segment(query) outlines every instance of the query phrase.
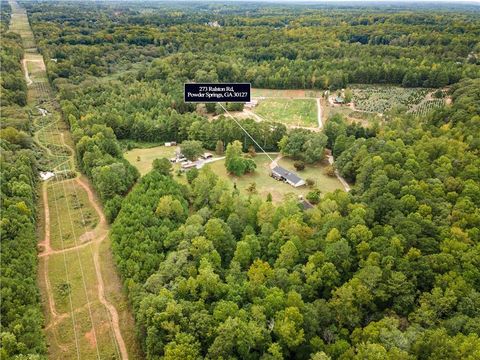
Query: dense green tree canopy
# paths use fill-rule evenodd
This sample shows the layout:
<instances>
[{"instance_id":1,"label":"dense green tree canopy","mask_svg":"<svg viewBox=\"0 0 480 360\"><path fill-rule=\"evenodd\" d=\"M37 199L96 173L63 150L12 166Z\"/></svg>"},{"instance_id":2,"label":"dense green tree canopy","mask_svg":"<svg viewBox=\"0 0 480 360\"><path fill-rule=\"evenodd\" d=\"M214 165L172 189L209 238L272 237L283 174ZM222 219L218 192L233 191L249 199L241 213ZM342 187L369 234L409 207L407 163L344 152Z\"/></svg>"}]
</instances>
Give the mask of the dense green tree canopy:
<instances>
[{"instance_id":1,"label":"dense green tree canopy","mask_svg":"<svg viewBox=\"0 0 480 360\"><path fill-rule=\"evenodd\" d=\"M0 270L0 359L23 358L40 359L44 358L47 350L43 330L43 318L40 302L40 297L36 282L37 278L37 240L36 236L37 204L37 195L36 191L38 175L37 151L33 143L27 110L23 107L26 102L26 84L20 62L23 55L23 47L20 37L16 34L6 32L6 25L10 17L10 6L2 1L0 35L1 93L0 164L1 179L0 184L0 205L1 223Z\"/></svg>"},{"instance_id":2,"label":"dense green tree canopy","mask_svg":"<svg viewBox=\"0 0 480 360\"><path fill-rule=\"evenodd\" d=\"M401 5L353 8L324 5L267 6L263 4L168 4L37 2L27 4L29 16L63 112L73 134L80 169L91 178L112 224L111 236L115 258L134 311L139 335L146 359L236 359L474 359L480 357L480 212L480 147L478 39L480 32L477 8L465 5L460 8L418 6L414 11ZM205 117L205 109L183 102L183 83L187 81L249 81L254 87L277 88L340 89L351 83L389 83L409 87L449 87L452 104L423 117L398 113L385 123L369 127L348 123L342 117L331 117L322 134L300 129L288 131L283 124L242 119L242 125L266 151L280 151L306 163L323 159L325 147L331 150L339 173L354 184L352 191L321 194L312 189L309 199L319 203L305 212L294 196L275 204L256 195L254 186L249 197L242 196L226 181L217 177L208 167L190 173L187 184L176 183L166 163L158 161L144 178L123 158L121 145L129 141L164 142L197 142L195 146L223 152L225 144L231 172L239 175L249 168L243 154L253 145L238 126L210 105L206 110L220 115ZM30 150L27 115L9 118L1 134L2 164L7 174L2 184L2 236L2 255L8 251L4 269L15 269L2 296L2 356L45 352L43 341L38 335L41 322L34 282L34 159ZM1 84L8 106L22 105L25 85L12 80L20 78L18 37L6 35L1 57L8 75Z\"/></svg>"},{"instance_id":3,"label":"dense green tree canopy","mask_svg":"<svg viewBox=\"0 0 480 360\"><path fill-rule=\"evenodd\" d=\"M463 142L480 131L476 109L480 103L479 82L463 81L453 92L455 102L451 108L439 111L423 121L406 116L398 118L374 138L353 140L339 156L339 171L349 170L357 182L351 193L339 191L325 195L314 209L303 211L294 197L276 206L255 196L242 197L206 167L187 189L155 170L145 176L128 196L112 230L115 254L135 309L147 358L183 356L222 358L378 359L453 359L474 358L480 354L479 313L480 200L478 144ZM146 227L136 225L134 218L141 218ZM186 207L196 210L187 215ZM455 115L464 113L461 120ZM171 214L178 207L178 215Z\"/></svg>"}]
</instances>

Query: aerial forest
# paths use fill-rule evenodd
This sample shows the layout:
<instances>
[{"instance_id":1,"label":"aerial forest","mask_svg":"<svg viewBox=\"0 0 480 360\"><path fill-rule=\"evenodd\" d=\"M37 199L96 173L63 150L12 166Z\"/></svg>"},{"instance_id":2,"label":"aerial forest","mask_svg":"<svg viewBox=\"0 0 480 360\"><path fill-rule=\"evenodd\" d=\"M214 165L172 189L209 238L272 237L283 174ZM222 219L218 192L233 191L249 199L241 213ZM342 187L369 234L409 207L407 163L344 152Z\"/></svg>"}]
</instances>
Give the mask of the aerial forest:
<instances>
[{"instance_id":1,"label":"aerial forest","mask_svg":"<svg viewBox=\"0 0 480 360\"><path fill-rule=\"evenodd\" d=\"M92 181L109 223L114 260L135 319L137 334L145 359L299 359L304 360L350 359L441 360L480 359L480 18L477 6L382 6L278 5L263 3L189 3L80 2L44 1L24 4L60 110L73 136L78 169ZM334 93L354 84L376 84L444 91L450 102L421 116L404 112L388 112L388 120L373 124L353 123L341 115L329 116L321 132L288 128L283 122L245 118L238 120L266 152L279 152L304 164L318 163L331 153L335 161L331 168L352 185L352 191L319 192L311 209L305 210L293 194L278 203L254 193L244 194L207 166L189 173L183 182L167 161L155 160L151 171L143 176L122 154L137 144L183 143L198 148L191 158L203 151L225 150L228 172L244 177L255 171L255 162L243 153L260 150L234 121L210 104L201 109L183 100L184 82L248 82L258 89L307 89ZM2 260L1 357L46 353L40 303L36 281L37 164L40 156L32 136L26 104L27 95L21 64L23 49L20 37L8 32L9 8L1 13L2 119L0 134L2 178Z\"/></svg>"}]
</instances>

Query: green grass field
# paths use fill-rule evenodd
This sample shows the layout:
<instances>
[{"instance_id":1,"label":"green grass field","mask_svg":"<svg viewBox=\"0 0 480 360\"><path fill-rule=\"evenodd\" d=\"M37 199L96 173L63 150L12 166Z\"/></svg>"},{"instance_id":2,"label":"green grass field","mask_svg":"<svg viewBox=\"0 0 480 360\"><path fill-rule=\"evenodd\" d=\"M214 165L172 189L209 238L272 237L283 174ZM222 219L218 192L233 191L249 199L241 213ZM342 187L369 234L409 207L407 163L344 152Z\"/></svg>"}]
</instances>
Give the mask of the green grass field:
<instances>
[{"instance_id":1,"label":"green grass field","mask_svg":"<svg viewBox=\"0 0 480 360\"><path fill-rule=\"evenodd\" d=\"M59 319L56 327L47 332L47 338L51 347L51 354L59 351L71 353L72 357L76 353L74 323L81 358L97 358L97 345L100 358L116 359L116 345L113 340L114 336L110 324L109 314L103 305L99 302L97 292L97 281L90 245L77 251L72 251L65 254L65 260L63 254L51 255L46 264L44 259L41 263L41 271L44 266L48 266L50 286L57 311L67 315ZM85 281L85 288L80 270L81 266ZM70 303L70 297L74 310L72 315ZM66 282L67 272L69 277L69 283ZM65 351L66 347L70 350Z\"/></svg>"},{"instance_id":2,"label":"green grass field","mask_svg":"<svg viewBox=\"0 0 480 360\"><path fill-rule=\"evenodd\" d=\"M286 125L313 127L317 126L317 110L316 101L313 99L288 99L280 98L276 99L272 98L261 99L253 111L267 120L282 122Z\"/></svg>"},{"instance_id":3,"label":"green grass field","mask_svg":"<svg viewBox=\"0 0 480 360\"><path fill-rule=\"evenodd\" d=\"M159 146L148 148L139 148L133 149L124 153L124 157L133 165L138 169L141 175L148 173L152 168L152 164L153 160L161 158L165 158L169 159L175 156L175 146L171 147Z\"/></svg>"},{"instance_id":4,"label":"green grass field","mask_svg":"<svg viewBox=\"0 0 480 360\"><path fill-rule=\"evenodd\" d=\"M258 194L265 199L270 192L274 201L279 202L288 194L305 195L311 190L306 186L295 188L283 182L277 181L270 176L270 159L264 155L257 155L254 159L257 165L256 172L239 177L228 174L225 168L224 160L214 162L207 165L220 177L230 180L232 184L236 183L237 187L241 193L247 194L246 190L254 181ZM330 177L324 174L325 165L319 163L314 165L309 165L302 171L296 173L304 179L310 178L316 181L316 185L323 193L330 192L343 188L342 184L334 177ZM294 171L293 160L288 158L283 158L279 161L279 165L287 169Z\"/></svg>"},{"instance_id":5,"label":"green grass field","mask_svg":"<svg viewBox=\"0 0 480 360\"><path fill-rule=\"evenodd\" d=\"M53 182L48 185L48 193L49 203L51 227L51 247L55 250L59 250L77 245L89 240L89 238L84 236L85 232L93 229L98 224L98 216L89 203L86 192L72 180L61 182Z\"/></svg>"}]
</instances>

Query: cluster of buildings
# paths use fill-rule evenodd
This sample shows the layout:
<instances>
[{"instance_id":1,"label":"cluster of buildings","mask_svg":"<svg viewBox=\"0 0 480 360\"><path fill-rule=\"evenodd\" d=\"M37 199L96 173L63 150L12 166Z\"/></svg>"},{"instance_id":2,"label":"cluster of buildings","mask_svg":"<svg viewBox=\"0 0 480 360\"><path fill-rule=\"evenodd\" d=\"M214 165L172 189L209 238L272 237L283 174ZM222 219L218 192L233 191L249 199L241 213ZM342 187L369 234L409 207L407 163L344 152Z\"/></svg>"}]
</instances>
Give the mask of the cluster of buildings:
<instances>
[{"instance_id":1,"label":"cluster of buildings","mask_svg":"<svg viewBox=\"0 0 480 360\"><path fill-rule=\"evenodd\" d=\"M172 163L180 163L181 165L181 169L185 171L195 167L196 168L198 169L202 168L206 161L213 158L213 154L208 152L206 152L200 156L200 159L193 161L188 160L181 152L179 148L177 148L176 151L175 157L171 158L170 161Z\"/></svg>"}]
</instances>

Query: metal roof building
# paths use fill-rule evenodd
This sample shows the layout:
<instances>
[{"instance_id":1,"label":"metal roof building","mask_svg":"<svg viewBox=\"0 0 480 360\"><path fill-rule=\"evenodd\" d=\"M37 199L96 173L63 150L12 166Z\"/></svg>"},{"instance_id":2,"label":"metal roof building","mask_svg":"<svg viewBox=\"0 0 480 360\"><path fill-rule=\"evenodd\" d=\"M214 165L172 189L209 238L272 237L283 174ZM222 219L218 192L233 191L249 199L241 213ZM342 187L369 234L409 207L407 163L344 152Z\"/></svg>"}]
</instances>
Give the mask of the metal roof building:
<instances>
[{"instance_id":1,"label":"metal roof building","mask_svg":"<svg viewBox=\"0 0 480 360\"><path fill-rule=\"evenodd\" d=\"M273 177L278 180L286 182L292 186L297 187L305 185L305 181L297 175L294 173L290 171L279 166L275 166L271 171L272 171L272 177Z\"/></svg>"}]
</instances>

